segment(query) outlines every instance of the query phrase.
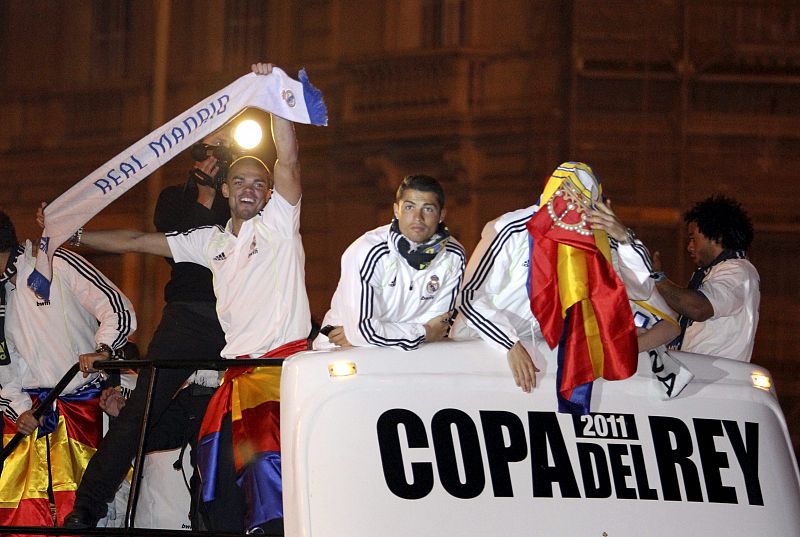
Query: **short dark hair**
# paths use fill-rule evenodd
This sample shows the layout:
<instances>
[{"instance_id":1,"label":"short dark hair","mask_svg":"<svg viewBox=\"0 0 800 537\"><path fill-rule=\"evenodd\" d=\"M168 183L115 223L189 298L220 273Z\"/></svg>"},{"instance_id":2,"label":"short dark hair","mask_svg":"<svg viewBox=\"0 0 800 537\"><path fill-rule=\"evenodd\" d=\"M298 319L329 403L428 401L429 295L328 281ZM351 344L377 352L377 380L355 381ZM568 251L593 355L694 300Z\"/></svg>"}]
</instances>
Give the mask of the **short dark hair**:
<instances>
[{"instance_id":1,"label":"short dark hair","mask_svg":"<svg viewBox=\"0 0 800 537\"><path fill-rule=\"evenodd\" d=\"M750 247L754 235L752 222L740 203L734 199L721 195L715 195L697 203L688 211L684 215L684 220L687 224L694 222L700 231L706 238L718 242L724 249L737 250L746 250Z\"/></svg>"},{"instance_id":2,"label":"short dark hair","mask_svg":"<svg viewBox=\"0 0 800 537\"><path fill-rule=\"evenodd\" d=\"M235 166L241 163L249 161L264 169L266 173L269 183L271 189L274 185L274 180L271 172L265 163L259 158L255 156L251 155L244 155L235 159L230 165L226 174L225 181L227 181L231 176L230 170Z\"/></svg>"},{"instance_id":3,"label":"short dark hair","mask_svg":"<svg viewBox=\"0 0 800 537\"><path fill-rule=\"evenodd\" d=\"M432 192L436 195L439 206L439 209L443 209L445 205L445 196L444 191L440 183L434 178L430 176L421 174L407 175L401 183L396 193L395 201L399 202L406 190L415 190L425 192Z\"/></svg>"},{"instance_id":4,"label":"short dark hair","mask_svg":"<svg viewBox=\"0 0 800 537\"><path fill-rule=\"evenodd\" d=\"M4 212L0 210L0 252L6 252L11 250L18 245L18 241L15 229L13 223L8 215Z\"/></svg>"}]
</instances>

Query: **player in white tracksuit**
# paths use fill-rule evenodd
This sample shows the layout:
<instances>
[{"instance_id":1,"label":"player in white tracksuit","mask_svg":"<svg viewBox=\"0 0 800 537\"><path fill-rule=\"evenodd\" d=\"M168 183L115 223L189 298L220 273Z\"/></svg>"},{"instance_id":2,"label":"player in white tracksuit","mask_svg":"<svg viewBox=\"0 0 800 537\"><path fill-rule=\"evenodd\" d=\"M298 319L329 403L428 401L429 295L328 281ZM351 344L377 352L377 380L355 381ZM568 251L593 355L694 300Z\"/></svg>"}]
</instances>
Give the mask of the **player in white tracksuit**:
<instances>
[{"instance_id":1,"label":"player in white tracksuit","mask_svg":"<svg viewBox=\"0 0 800 537\"><path fill-rule=\"evenodd\" d=\"M484 228L481 239L469 262L458 306L460 314L453 327L451 337L458 339L479 337L496 348L507 351L509 365L517 385L527 392L535 386L536 373L545 374L547 364L556 362L556 349L551 349L543 337L537 320L531 312L529 281L530 276L531 236L526 226L539 209L537 204L526 208L507 213L488 223ZM558 169L573 172L586 192L590 192L593 202L600 202L600 187L588 167L579 163L564 163ZM631 302L634 313L639 309L648 314L648 329L670 314L656 315L653 308ZM626 289L631 300L647 299L651 295L638 289ZM611 259L614 267L618 269L616 242L612 241ZM660 339L653 346L664 344Z\"/></svg>"},{"instance_id":2,"label":"player in white tracksuit","mask_svg":"<svg viewBox=\"0 0 800 537\"><path fill-rule=\"evenodd\" d=\"M335 346L388 346L408 350L416 349L423 341L436 341L446 334L464 271L466 257L462 246L451 236L444 225L444 194L437 180L423 175L413 175L405 178L398 191L394 206L395 218L392 224L369 231L348 247L341 259L341 277L329 310L323 321L324 332L314 342L314 349L329 348Z\"/></svg>"},{"instance_id":3,"label":"player in white tracksuit","mask_svg":"<svg viewBox=\"0 0 800 537\"><path fill-rule=\"evenodd\" d=\"M451 335L454 339L466 339L479 337L492 346L509 352L520 347L530 356L537 370L544 374L547 361L555 364L555 351L550 349L540 331L538 322L531 312L529 293L525 291L528 287L530 255L530 238L526 225L540 207L534 205L527 208L509 212L486 224L482 233L481 239L471 257L465 275L465 281L458 305L459 315L454 324Z\"/></svg>"},{"instance_id":4,"label":"player in white tracksuit","mask_svg":"<svg viewBox=\"0 0 800 537\"><path fill-rule=\"evenodd\" d=\"M48 301L39 299L25 284L36 263L29 240L24 247L20 247L16 263L16 285L7 281L6 332L10 354L10 363L0 368L0 401L7 416L14 421L21 415L30 411L32 406L31 398L23 389L52 388L82 354L93 354L104 348L106 355L123 347L136 327L136 318L130 301L102 274L79 255L64 249L57 249L53 261L53 291ZM68 384L63 393L69 394L95 381L98 374L86 376L78 375Z\"/></svg>"}]
</instances>

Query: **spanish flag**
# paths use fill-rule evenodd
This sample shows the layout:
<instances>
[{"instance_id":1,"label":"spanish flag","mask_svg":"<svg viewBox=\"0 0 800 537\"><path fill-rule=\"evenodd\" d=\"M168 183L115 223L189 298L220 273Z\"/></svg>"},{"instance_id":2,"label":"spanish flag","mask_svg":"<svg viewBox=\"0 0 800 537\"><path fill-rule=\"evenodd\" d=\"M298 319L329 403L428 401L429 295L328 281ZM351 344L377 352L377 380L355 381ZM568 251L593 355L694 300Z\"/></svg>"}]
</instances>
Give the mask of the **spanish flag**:
<instances>
[{"instance_id":1,"label":"spanish flag","mask_svg":"<svg viewBox=\"0 0 800 537\"><path fill-rule=\"evenodd\" d=\"M227 370L221 385L210 401L200 429L197 461L202 483L202 501L207 502L214 500L217 471L217 459L221 448L219 444L221 427L225 415L230 414L232 423L233 451L237 483L244 491L247 504L247 516L246 525L248 529L283 516L280 444L280 385L281 367L238 367ZM307 340L298 340L272 350L261 358L283 358L307 349Z\"/></svg>"},{"instance_id":2,"label":"spanish flag","mask_svg":"<svg viewBox=\"0 0 800 537\"><path fill-rule=\"evenodd\" d=\"M54 526L47 489L52 485L57 525L62 525L64 516L72 510L76 491L89 460L95 452L102 437L102 412L99 407L99 388L93 387L73 396L64 396L57 399L54 410L45 413L45 423L33 434L25 437L5 462L0 482L0 526ZM17 432L16 425L4 415L3 445L7 444ZM34 408L44 397L44 392L32 395ZM52 484L48 474L48 454L49 458L49 472L52 476Z\"/></svg>"},{"instance_id":3,"label":"spanish flag","mask_svg":"<svg viewBox=\"0 0 800 537\"><path fill-rule=\"evenodd\" d=\"M545 339L552 349L559 345L557 382L560 412L589 414L592 382L596 379L619 380L629 377L636 371L638 354L636 332L628 299L624 286L612 265L609 241L606 232L590 229L586 221L587 211L594 200L600 199L602 190L589 165L577 162L568 162L560 165L550 177L540 200L540 208L527 224L531 240L531 252L529 285L531 310L539 324Z\"/></svg>"}]
</instances>

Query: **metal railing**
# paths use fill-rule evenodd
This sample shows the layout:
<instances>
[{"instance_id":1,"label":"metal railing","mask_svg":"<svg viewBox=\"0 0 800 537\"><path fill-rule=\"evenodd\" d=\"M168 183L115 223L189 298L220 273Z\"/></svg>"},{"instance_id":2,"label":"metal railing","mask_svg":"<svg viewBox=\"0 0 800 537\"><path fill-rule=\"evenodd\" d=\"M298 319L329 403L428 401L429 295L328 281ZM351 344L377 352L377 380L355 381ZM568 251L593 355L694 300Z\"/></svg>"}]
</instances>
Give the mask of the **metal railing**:
<instances>
[{"instance_id":1,"label":"metal railing","mask_svg":"<svg viewBox=\"0 0 800 537\"><path fill-rule=\"evenodd\" d=\"M150 369L149 381L146 386L147 394L133 466L133 472L123 528L72 529L60 527L32 526L0 526L0 537L9 534L32 535L70 535L135 537L140 536L184 536L188 534L216 536L241 535L234 533L222 533L218 531L180 530L141 528L135 528L135 515L142 475L142 466L145 454L144 449L156 376L153 371L160 368L171 369L198 369L225 370L231 367L278 367L283 364L284 358L262 358L242 360L128 360L103 360L94 363L94 369L108 371L130 369ZM37 421L56 400L79 371L79 364L75 363L65 374L47 396L32 412ZM0 453L0 475L6 460L25 437L23 433L16 433ZM143 388L137 384L137 389Z\"/></svg>"}]
</instances>

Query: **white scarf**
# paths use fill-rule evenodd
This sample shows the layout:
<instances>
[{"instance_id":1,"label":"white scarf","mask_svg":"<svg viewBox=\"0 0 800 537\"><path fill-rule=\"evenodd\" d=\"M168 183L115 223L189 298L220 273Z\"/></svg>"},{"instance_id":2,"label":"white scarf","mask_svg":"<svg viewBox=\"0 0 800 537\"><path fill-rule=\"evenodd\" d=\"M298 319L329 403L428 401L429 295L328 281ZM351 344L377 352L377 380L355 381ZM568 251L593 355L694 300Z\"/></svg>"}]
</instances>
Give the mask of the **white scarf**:
<instances>
[{"instance_id":1,"label":"white scarf","mask_svg":"<svg viewBox=\"0 0 800 537\"><path fill-rule=\"evenodd\" d=\"M46 226L40 240L39 251L47 255L37 255L36 269L28 279L28 286L43 299L48 299L52 274L52 256L56 248L99 212L175 156L216 130L248 107L256 107L293 122L327 126L327 111L320 91L311 85L304 70L298 73L299 82L293 79L280 69L274 68L270 75L247 74L194 106L143 138L104 164L72 187L45 208Z\"/></svg>"}]
</instances>

